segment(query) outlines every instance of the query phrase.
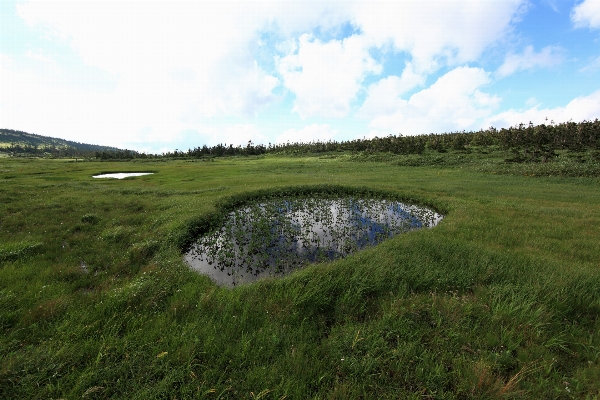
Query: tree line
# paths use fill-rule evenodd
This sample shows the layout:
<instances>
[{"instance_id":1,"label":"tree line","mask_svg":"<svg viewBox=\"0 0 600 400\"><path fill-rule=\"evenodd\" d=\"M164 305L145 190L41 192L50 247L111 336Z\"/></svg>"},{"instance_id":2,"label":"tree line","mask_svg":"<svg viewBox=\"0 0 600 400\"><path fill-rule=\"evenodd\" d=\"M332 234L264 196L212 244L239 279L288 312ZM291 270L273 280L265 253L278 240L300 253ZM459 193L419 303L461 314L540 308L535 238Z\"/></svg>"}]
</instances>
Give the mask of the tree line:
<instances>
[{"instance_id":1,"label":"tree line","mask_svg":"<svg viewBox=\"0 0 600 400\"><path fill-rule=\"evenodd\" d=\"M455 132L439 134L428 134L413 136L392 135L385 137L366 138L346 141L322 141L285 143L281 144L255 145L250 140L246 146L237 146L221 144L211 147L205 145L191 149L186 152L177 150L163 155L169 157L216 157L240 155L281 154L297 154L343 152L386 152L396 154L421 154L428 149L442 153L450 150L463 151L475 148L485 148L493 145L503 150L512 150L517 154L531 155L532 158L553 156L555 150L568 150L580 152L589 149L600 150L600 120L591 121L542 124L520 124L513 127L498 129L491 127L484 130Z\"/></svg>"},{"instance_id":2,"label":"tree line","mask_svg":"<svg viewBox=\"0 0 600 400\"><path fill-rule=\"evenodd\" d=\"M83 158L89 157L94 153L88 150L84 150L73 147L40 145L12 143L7 146L1 148L0 150L14 157L52 157L61 158L63 157L74 158L78 157Z\"/></svg>"},{"instance_id":3,"label":"tree line","mask_svg":"<svg viewBox=\"0 0 600 400\"><path fill-rule=\"evenodd\" d=\"M591 149L600 150L600 120L589 121L541 124L520 124L513 127L498 129L491 127L484 130L410 136L396 135L340 141L289 142L280 144L256 144L250 141L244 146L220 143L214 146L205 145L184 151L178 149L158 155L142 153L132 150L109 149L101 151L87 151L73 147L12 144L2 150L12 155L67 157L85 157L100 160L120 160L166 158L208 158L234 156L252 156L266 154L313 154L337 152L362 152L371 153L382 152L407 155L412 154L421 154L428 149L442 153L450 150L459 151L467 151L495 146L503 150L512 150L515 162L530 161L546 161L555 156L557 150L567 150L579 152Z\"/></svg>"}]
</instances>

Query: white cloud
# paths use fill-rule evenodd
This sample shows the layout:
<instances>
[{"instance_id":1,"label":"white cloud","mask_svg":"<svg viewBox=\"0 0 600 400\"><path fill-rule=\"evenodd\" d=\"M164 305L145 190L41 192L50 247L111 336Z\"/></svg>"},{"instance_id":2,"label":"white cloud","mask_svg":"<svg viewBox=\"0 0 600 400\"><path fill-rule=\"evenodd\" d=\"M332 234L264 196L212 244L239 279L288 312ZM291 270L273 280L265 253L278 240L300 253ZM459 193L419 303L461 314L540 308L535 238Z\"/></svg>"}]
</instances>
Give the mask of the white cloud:
<instances>
[{"instance_id":1,"label":"white cloud","mask_svg":"<svg viewBox=\"0 0 600 400\"><path fill-rule=\"evenodd\" d=\"M351 19L351 7L352 1L329 0L313 1L309 3L302 1L289 1L273 0L257 2L249 1L249 4L259 4L261 8L257 9L252 13L256 17L266 19L271 27L281 32L285 38L295 37L303 33L310 32L318 26L321 32L332 34L336 33L339 29L340 25ZM237 5L240 3L236 1L231 2Z\"/></svg>"},{"instance_id":2,"label":"white cloud","mask_svg":"<svg viewBox=\"0 0 600 400\"><path fill-rule=\"evenodd\" d=\"M49 56L38 51L36 52L29 50L25 53L26 57L41 64L46 68L56 69L58 66L55 60L50 57Z\"/></svg>"},{"instance_id":3,"label":"white cloud","mask_svg":"<svg viewBox=\"0 0 600 400\"><path fill-rule=\"evenodd\" d=\"M365 102L367 108L361 110L362 116L371 118L370 126L372 130L371 135L384 136L401 133L405 135L413 135L434 132L445 132L478 127L478 122L489 114L500 102L499 98L480 91L480 87L489 83L490 79L487 72L479 68L458 67L441 77L430 87L412 95L408 101L399 97L400 91L395 94L387 88L386 98L390 105L381 108L373 107L371 103ZM376 87L375 91L370 91L370 95L381 88Z\"/></svg>"},{"instance_id":4,"label":"white cloud","mask_svg":"<svg viewBox=\"0 0 600 400\"><path fill-rule=\"evenodd\" d=\"M207 6L189 2L178 3L176 7L171 3L145 2L30 2L17 5L18 15L33 27L41 27L52 40L68 43L75 52L64 60L59 54L28 50L23 56L2 57L1 78L2 98L12 100L1 102L2 126L84 142L140 149L177 144L182 138L182 132L199 130L203 118L224 115L251 117L277 98L272 92L279 84L279 80L265 71L254 61L260 26L265 22L248 11L257 9L251 3L236 5L216 3ZM95 71L101 71L110 77L106 85L84 82ZM245 131L234 123L223 138L234 140ZM253 138L264 138L254 131Z\"/></svg>"},{"instance_id":5,"label":"white cloud","mask_svg":"<svg viewBox=\"0 0 600 400\"><path fill-rule=\"evenodd\" d=\"M588 27L591 29L595 29L600 28L600 3L596 0L586 0L574 7L571 13L571 19L575 26L575 27L582 28Z\"/></svg>"},{"instance_id":6,"label":"white cloud","mask_svg":"<svg viewBox=\"0 0 600 400\"><path fill-rule=\"evenodd\" d=\"M251 140L255 143L266 143L267 139L264 135L261 134L258 127L253 124L232 124L219 127L211 126L207 126L200 129L202 140L202 144L213 146L220 143L234 146L235 147L239 145L244 146Z\"/></svg>"},{"instance_id":7,"label":"white cloud","mask_svg":"<svg viewBox=\"0 0 600 400\"><path fill-rule=\"evenodd\" d=\"M584 120L594 120L600 116L600 90L589 95L577 97L571 101L564 107L547 108L541 109L537 106L522 111L511 109L485 119L483 126L492 126L500 128L514 126L523 123L527 124L530 122L537 124L548 123L553 120L556 123L571 121L580 122Z\"/></svg>"},{"instance_id":8,"label":"white cloud","mask_svg":"<svg viewBox=\"0 0 600 400\"><path fill-rule=\"evenodd\" d=\"M299 142L305 143L318 141L323 142L331 140L338 132L337 130L333 130L328 124L312 124L299 129L289 129L285 131L276 139L276 143L285 143L289 141L290 143Z\"/></svg>"},{"instance_id":9,"label":"white cloud","mask_svg":"<svg viewBox=\"0 0 600 400\"><path fill-rule=\"evenodd\" d=\"M46 69L44 74L40 74L37 68L30 68L21 60L3 56L0 80L2 89L1 116L1 126L83 142L131 148L133 144L143 145L153 141L172 142L178 140L178 132L187 127L180 121L181 108L185 103L185 92L173 90L161 80L152 85L148 85L147 76L142 75L134 79L119 82L114 88L91 87L84 90L63 84L63 72L60 68Z\"/></svg>"},{"instance_id":10,"label":"white cloud","mask_svg":"<svg viewBox=\"0 0 600 400\"><path fill-rule=\"evenodd\" d=\"M271 92L279 83L278 79L269 75L256 64L253 52L258 41L259 30L266 22L255 15L262 15L261 5L237 2L235 7L226 2L205 3L195 2L182 2L175 6L168 2L126 2L71 2L67 3L33 2L17 5L18 14L31 26L46 26L46 31L54 37L68 42L86 65L100 68L114 74L128 90L141 90L147 103L145 87L156 87L151 98L160 103L166 92L176 92L186 98L186 108L203 115L251 115L257 112L258 106L275 99ZM185 71L188 78L184 85L173 80L174 71Z\"/></svg>"},{"instance_id":11,"label":"white cloud","mask_svg":"<svg viewBox=\"0 0 600 400\"><path fill-rule=\"evenodd\" d=\"M0 74L2 93L0 108L2 109L0 126L88 143L92 143L149 152L172 150L186 142L191 147L224 143L243 146L250 140L259 143L267 142L268 138L260 132L255 124L236 123L213 125L196 121L189 123L181 119L181 111L193 95L181 90L174 90L169 84L159 81L151 85L147 84L149 77L142 76L119 83L115 91L91 90L82 91L60 85L60 79L53 79L57 75L41 76L25 68L12 58L1 56L2 74ZM10 97L5 97L3 93L11 93Z\"/></svg>"},{"instance_id":12,"label":"white cloud","mask_svg":"<svg viewBox=\"0 0 600 400\"><path fill-rule=\"evenodd\" d=\"M64 2L40 1L17 4L17 14L33 27L44 27L47 36L68 43L86 65L99 68L112 74L121 81L136 81L152 87L158 81L166 82L160 89L184 93L186 113L203 116L228 115L253 115L264 105L277 99L270 92L281 83L273 75L276 71L267 71L254 61L262 31L277 31L287 40L318 27L321 32L336 32L342 24L350 22L362 30L361 34L344 40L327 42L309 41L307 36L297 42L299 51L281 58L280 72L297 96L296 110L304 115L345 115L366 74L380 72L380 66L366 53L369 46L385 46L389 42L396 51L410 51L414 60L410 67L412 72L421 76L434 70L445 60L460 63L476 59L483 49L501 38L508 30L524 0L484 3L474 1L416 2L346 2L334 1L314 3L269 1L263 2L180 2L175 6L169 2ZM325 82L324 90L305 87L310 74L314 74L314 81ZM334 73L322 77L314 70L331 65L339 67ZM295 74L295 66L304 68L302 74ZM185 83L172 78L186 76ZM331 96L324 92L330 88ZM134 84L126 83L132 90Z\"/></svg>"},{"instance_id":13,"label":"white cloud","mask_svg":"<svg viewBox=\"0 0 600 400\"><path fill-rule=\"evenodd\" d=\"M292 111L302 116L349 117L369 75L381 74L384 58L404 52L408 61L403 70L369 86L359 115L370 121L373 132L409 134L473 127L497 106L499 99L480 90L490 79L482 69L462 67L454 69L428 88L404 100L402 96L425 84L427 77L445 66L457 67L479 59L483 51L506 39L527 4L526 0L491 2L450 0L389 2L327 1L306 3L298 1L224 2L68 2L38 1L17 3L17 13L38 34L40 30L64 52L65 43L73 52L66 55L34 47L29 53L0 59L2 94L0 105L1 126L87 142L145 149L158 142L162 149L198 137L197 145L224 142L244 145L250 138L256 142L274 140L261 132L261 111L288 113ZM304 128L287 130L280 137L286 140L329 140L338 131L327 124L311 124ZM528 63L525 52L504 68L508 71L544 65L544 50L536 54L532 49ZM286 90L295 95L294 110L282 108ZM340 35L350 23L355 33L342 39ZM548 55L551 59L559 53L551 47Z\"/></svg>"},{"instance_id":14,"label":"white cloud","mask_svg":"<svg viewBox=\"0 0 600 400\"><path fill-rule=\"evenodd\" d=\"M194 106L191 111L197 116L202 117L223 115L254 116L264 107L278 98L272 92L280 83L279 79L267 73L254 62L253 66L236 64L235 60L229 60L219 63L219 68L215 68L210 72L211 81L188 86L193 88L193 98Z\"/></svg>"},{"instance_id":15,"label":"white cloud","mask_svg":"<svg viewBox=\"0 0 600 400\"><path fill-rule=\"evenodd\" d=\"M543 4L544 3L552 9L555 13L559 13L559 8L557 2L557 0L542 0Z\"/></svg>"},{"instance_id":16,"label":"white cloud","mask_svg":"<svg viewBox=\"0 0 600 400\"><path fill-rule=\"evenodd\" d=\"M476 60L487 47L503 38L511 29L511 23L523 13L523 7L528 3L524 0L488 2L474 1L413 1L391 2L358 2L353 5L353 14L356 25L360 27L366 36L372 39L380 46L390 45L397 51L405 51L411 53L415 73L431 73L446 64L457 65Z\"/></svg>"},{"instance_id":17,"label":"white cloud","mask_svg":"<svg viewBox=\"0 0 600 400\"><path fill-rule=\"evenodd\" d=\"M526 70L543 67L549 67L563 62L564 58L562 49L557 47L551 46L544 47L538 54L535 51L532 45L526 47L522 54L516 54L512 53L507 55L503 64L497 69L496 74L500 77L506 77L516 72Z\"/></svg>"},{"instance_id":18,"label":"white cloud","mask_svg":"<svg viewBox=\"0 0 600 400\"><path fill-rule=\"evenodd\" d=\"M593 60L585 66L578 71L582 72L589 72L594 71L598 69L600 69L600 56L599 56Z\"/></svg>"},{"instance_id":19,"label":"white cloud","mask_svg":"<svg viewBox=\"0 0 600 400\"><path fill-rule=\"evenodd\" d=\"M539 106L540 102L534 97L531 97L526 100L525 104L530 107Z\"/></svg>"},{"instance_id":20,"label":"white cloud","mask_svg":"<svg viewBox=\"0 0 600 400\"><path fill-rule=\"evenodd\" d=\"M423 85L425 81L425 76L416 74L413 70L412 65L408 62L401 76L389 76L369 86L366 99L358 113L359 116L369 116L381 114L389 114L395 110L395 104L398 97L417 86Z\"/></svg>"},{"instance_id":21,"label":"white cloud","mask_svg":"<svg viewBox=\"0 0 600 400\"><path fill-rule=\"evenodd\" d=\"M350 104L355 98L366 75L381 72L381 66L369 54L367 50L368 44L363 37L355 35L342 40L334 40L324 43L308 34L304 34L299 38L296 48L289 54L277 61L279 71L283 77L285 86L294 93L296 97L293 110L303 117L316 116L325 116L342 117L347 115L350 110Z\"/></svg>"},{"instance_id":22,"label":"white cloud","mask_svg":"<svg viewBox=\"0 0 600 400\"><path fill-rule=\"evenodd\" d=\"M362 32L342 41L336 40L325 43L313 39L308 35L303 35L289 54L279 60L279 71L286 87L296 94L294 110L304 117L317 115L338 117L346 115L365 75L379 73L379 66L365 50L377 46L385 52L409 52L413 59L405 68L400 79L393 78L383 85L402 85L406 91L423 84L427 75L436 71L444 65L458 65L477 60L483 51L491 45L503 39L512 29L512 23L521 16L527 4L526 0L512 0L500 2L463 1L423 2L342 2L337 10L347 14L351 22ZM356 44L349 46L352 41Z\"/></svg>"}]
</instances>

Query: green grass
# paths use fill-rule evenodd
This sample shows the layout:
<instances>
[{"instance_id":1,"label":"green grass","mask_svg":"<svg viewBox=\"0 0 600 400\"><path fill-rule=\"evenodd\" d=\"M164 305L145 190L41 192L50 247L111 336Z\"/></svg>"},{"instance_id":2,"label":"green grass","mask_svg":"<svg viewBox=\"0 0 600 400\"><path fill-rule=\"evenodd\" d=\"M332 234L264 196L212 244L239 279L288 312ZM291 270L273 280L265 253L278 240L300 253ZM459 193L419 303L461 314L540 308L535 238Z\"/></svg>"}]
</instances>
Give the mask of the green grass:
<instances>
[{"instance_id":1,"label":"green grass","mask_svg":"<svg viewBox=\"0 0 600 400\"><path fill-rule=\"evenodd\" d=\"M211 162L173 161L116 163L0 158L0 398L116 398L139 399L170 398L329 399L366 398L589 398L600 398L600 182L590 163L579 178L555 165L525 164L507 167L499 157L448 153L434 163L416 157L331 155L312 157L223 158ZM343 260L310 266L286 277L226 290L191 270L183 263L178 241L194 221L217 212L219 204L247 194L308 185L341 185L349 189L370 188L432 203L447 212L439 227L401 235ZM156 174L123 180L91 179L97 172L152 171Z\"/></svg>"}]
</instances>

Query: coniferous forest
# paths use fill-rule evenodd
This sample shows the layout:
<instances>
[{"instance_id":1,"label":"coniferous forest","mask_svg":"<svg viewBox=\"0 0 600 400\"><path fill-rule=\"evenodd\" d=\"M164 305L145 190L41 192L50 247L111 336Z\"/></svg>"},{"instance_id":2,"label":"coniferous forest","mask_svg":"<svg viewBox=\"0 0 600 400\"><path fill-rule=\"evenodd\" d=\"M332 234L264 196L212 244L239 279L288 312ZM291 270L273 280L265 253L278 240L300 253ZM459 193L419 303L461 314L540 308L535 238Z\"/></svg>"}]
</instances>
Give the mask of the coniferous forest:
<instances>
[{"instance_id":1,"label":"coniferous forest","mask_svg":"<svg viewBox=\"0 0 600 400\"><path fill-rule=\"evenodd\" d=\"M207 158L233 156L252 156L266 154L283 154L288 155L344 152L357 153L388 153L400 155L422 154L427 150L444 153L450 150L459 151L473 151L486 152L490 147L511 152L512 156L506 159L510 162L547 162L557 156L557 151L583 152L590 150L600 150L600 120L591 121L541 124L542 125L522 124L508 128L497 129L493 127L479 131L423 134L415 136L392 135L385 137L365 138L346 141L331 141L300 142L277 144L255 144L250 140L245 146L222 143L212 146L202 145L186 151L176 150L158 155L142 153L132 150L125 150L103 146L90 145L50 138L4 129L0 131L0 143L4 144L0 151L13 156L72 157L84 157L99 160L123 160L157 158Z\"/></svg>"}]
</instances>

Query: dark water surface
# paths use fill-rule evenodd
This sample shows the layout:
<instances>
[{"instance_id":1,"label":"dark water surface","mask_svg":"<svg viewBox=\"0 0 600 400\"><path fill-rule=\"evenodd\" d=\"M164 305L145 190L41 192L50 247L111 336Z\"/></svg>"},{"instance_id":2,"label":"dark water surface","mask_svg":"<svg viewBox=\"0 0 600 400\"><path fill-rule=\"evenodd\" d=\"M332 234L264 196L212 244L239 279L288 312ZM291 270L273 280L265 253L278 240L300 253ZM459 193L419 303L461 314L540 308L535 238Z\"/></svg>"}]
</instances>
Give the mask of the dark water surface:
<instances>
[{"instance_id":1,"label":"dark water surface","mask_svg":"<svg viewBox=\"0 0 600 400\"><path fill-rule=\"evenodd\" d=\"M245 207L230 213L223 227L214 233L201 237L185 256L185 261L193 268L212 277L218 284L230 287L241 283L251 282L263 277L283 275L312 262L331 260L349 255L367 246L374 245L394 235L413 230L437 225L443 216L428 208L385 200L344 198L338 199L309 199L276 200Z\"/></svg>"}]
</instances>

